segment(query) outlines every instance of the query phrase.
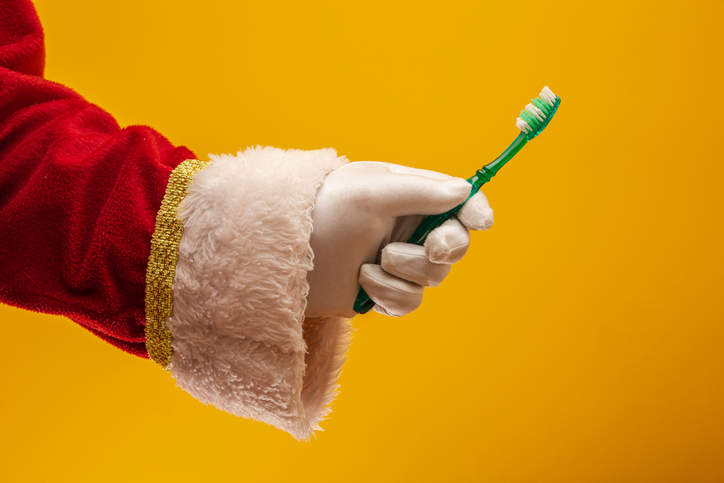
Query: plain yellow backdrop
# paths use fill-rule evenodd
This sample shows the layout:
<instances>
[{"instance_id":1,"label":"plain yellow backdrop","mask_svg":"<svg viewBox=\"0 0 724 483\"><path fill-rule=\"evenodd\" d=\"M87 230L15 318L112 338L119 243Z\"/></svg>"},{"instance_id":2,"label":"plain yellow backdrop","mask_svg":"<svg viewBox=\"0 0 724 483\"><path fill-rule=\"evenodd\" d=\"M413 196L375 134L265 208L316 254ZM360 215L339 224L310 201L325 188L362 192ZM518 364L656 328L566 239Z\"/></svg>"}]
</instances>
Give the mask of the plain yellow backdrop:
<instances>
[{"instance_id":1,"label":"plain yellow backdrop","mask_svg":"<svg viewBox=\"0 0 724 483\"><path fill-rule=\"evenodd\" d=\"M170 376L152 363L116 350L68 320L1 306L0 481L247 481L724 482L724 308L722 98L724 84L724 1L510 2L281 1L37 0L36 5L47 34L47 78L66 84L115 115L122 125L147 124L206 159L206 153L232 152L254 144L307 149L333 147L352 160L382 160L467 177L502 151L518 133L513 122L521 108L547 84L562 98L562 107L545 133L528 145L485 189L497 218L491 231L474 234L471 250L442 286L428 291L423 307L407 317L360 316L334 412L314 441L299 443L282 431L204 406L176 387Z\"/></svg>"}]
</instances>

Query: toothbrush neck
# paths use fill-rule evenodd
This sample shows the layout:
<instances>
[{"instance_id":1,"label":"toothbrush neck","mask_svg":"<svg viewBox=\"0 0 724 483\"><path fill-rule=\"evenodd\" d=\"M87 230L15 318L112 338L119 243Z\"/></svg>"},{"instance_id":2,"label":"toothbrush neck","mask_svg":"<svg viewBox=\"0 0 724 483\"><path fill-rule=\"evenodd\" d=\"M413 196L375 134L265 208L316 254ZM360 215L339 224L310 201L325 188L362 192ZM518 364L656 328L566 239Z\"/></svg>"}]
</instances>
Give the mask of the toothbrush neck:
<instances>
[{"instance_id":1,"label":"toothbrush neck","mask_svg":"<svg viewBox=\"0 0 724 483\"><path fill-rule=\"evenodd\" d=\"M502 154L492 162L486 165L476 172L474 176L468 179L468 181L473 187L478 189L484 184L488 182L509 160L513 158L518 151L528 142L528 138L526 134L521 132L518 136Z\"/></svg>"}]
</instances>

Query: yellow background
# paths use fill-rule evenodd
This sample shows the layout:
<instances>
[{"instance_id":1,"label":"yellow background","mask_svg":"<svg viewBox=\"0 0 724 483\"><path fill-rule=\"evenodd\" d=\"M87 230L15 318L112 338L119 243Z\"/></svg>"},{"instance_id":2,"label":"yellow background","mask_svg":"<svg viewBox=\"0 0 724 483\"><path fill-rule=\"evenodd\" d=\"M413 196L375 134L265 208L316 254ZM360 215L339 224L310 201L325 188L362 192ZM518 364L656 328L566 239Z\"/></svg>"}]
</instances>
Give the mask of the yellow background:
<instances>
[{"instance_id":1,"label":"yellow background","mask_svg":"<svg viewBox=\"0 0 724 483\"><path fill-rule=\"evenodd\" d=\"M149 362L118 351L66 319L1 307L0 363L2 367L0 480L8 481L258 481L724 482L724 311L722 95L724 88L724 1L476 2L313 1L296 3L264 1L37 0L37 7L46 30L48 78L68 85L115 115L122 125L147 123L204 159L208 152L227 152L255 144L308 149L332 146L352 160L383 160L466 177L500 153L518 133L513 123L520 109L547 84L562 98L562 107L546 132L525 148L485 189L497 217L492 230L474 235L471 250L441 287L430 290L421 309L404 318L360 317L333 414L313 442L299 443L286 433L203 406L178 388L167 374Z\"/></svg>"}]
</instances>

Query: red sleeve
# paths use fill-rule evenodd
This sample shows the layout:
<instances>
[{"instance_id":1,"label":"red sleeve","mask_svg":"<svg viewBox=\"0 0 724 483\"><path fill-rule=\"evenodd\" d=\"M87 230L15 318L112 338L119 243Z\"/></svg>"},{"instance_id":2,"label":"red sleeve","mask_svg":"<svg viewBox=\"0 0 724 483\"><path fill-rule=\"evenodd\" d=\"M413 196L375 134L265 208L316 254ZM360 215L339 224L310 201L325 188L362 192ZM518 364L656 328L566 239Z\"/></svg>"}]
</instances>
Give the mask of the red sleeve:
<instances>
[{"instance_id":1,"label":"red sleeve","mask_svg":"<svg viewBox=\"0 0 724 483\"><path fill-rule=\"evenodd\" d=\"M66 87L43 79L44 47L42 27L29 0L6 0L0 3L0 301L30 310L67 316L102 338L128 352L145 357L145 275L155 221L171 171L184 160L196 158L186 147L175 147L164 137L149 127L135 125L121 130L113 117Z\"/></svg>"}]
</instances>

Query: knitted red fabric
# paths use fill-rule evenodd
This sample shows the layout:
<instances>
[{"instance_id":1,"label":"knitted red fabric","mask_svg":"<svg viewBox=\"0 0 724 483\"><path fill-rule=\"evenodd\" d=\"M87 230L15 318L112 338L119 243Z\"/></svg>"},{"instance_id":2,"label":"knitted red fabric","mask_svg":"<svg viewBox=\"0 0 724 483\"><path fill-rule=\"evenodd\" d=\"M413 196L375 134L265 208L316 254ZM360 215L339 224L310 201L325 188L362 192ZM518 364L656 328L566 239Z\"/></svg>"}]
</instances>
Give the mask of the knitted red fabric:
<instances>
[{"instance_id":1,"label":"knitted red fabric","mask_svg":"<svg viewBox=\"0 0 724 483\"><path fill-rule=\"evenodd\" d=\"M148 358L145 346L145 275L155 221L171 171L184 160L196 158L188 148L174 146L150 127L136 126L120 129L113 117L66 87L43 79L44 45L42 29L32 4L27 0L5 0L0 3L0 301L30 310L67 316L108 342L132 354Z\"/></svg>"}]
</instances>

